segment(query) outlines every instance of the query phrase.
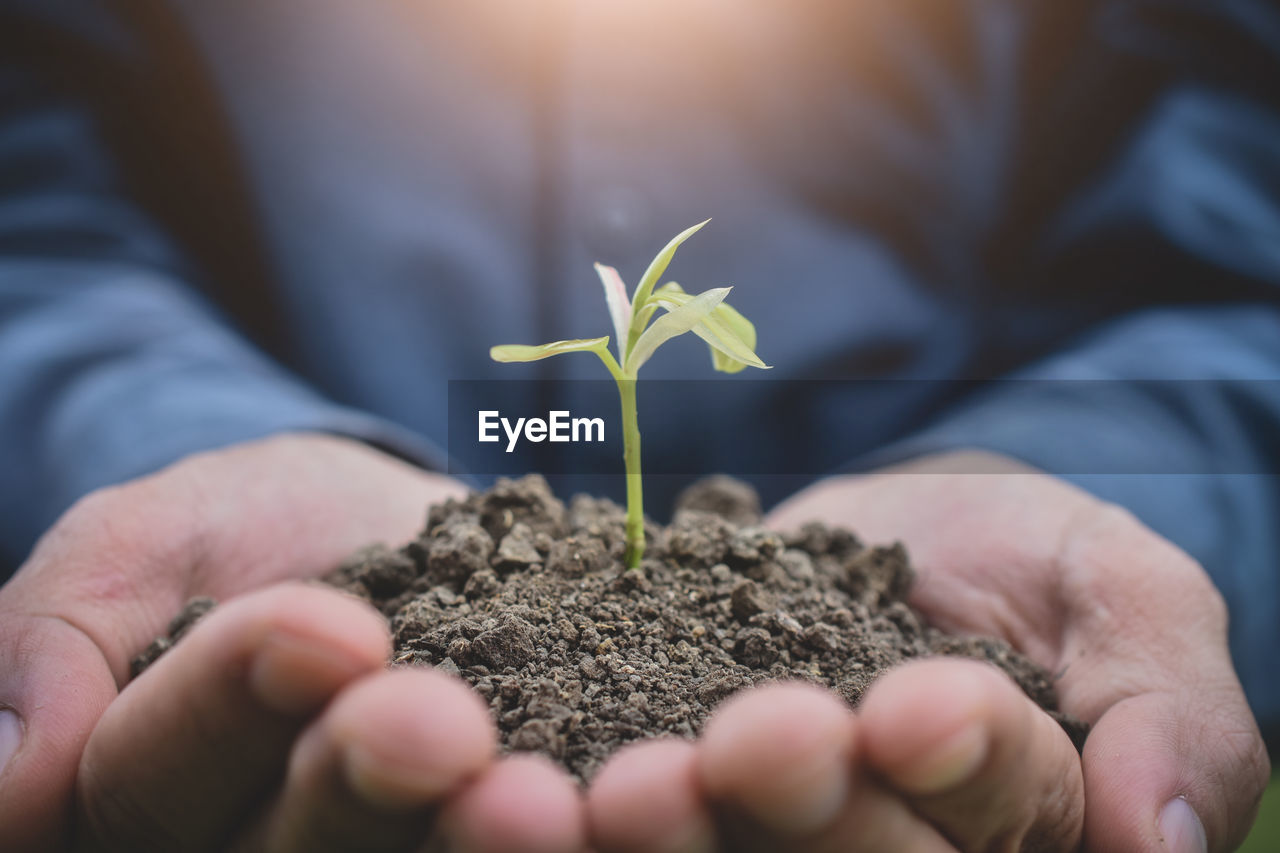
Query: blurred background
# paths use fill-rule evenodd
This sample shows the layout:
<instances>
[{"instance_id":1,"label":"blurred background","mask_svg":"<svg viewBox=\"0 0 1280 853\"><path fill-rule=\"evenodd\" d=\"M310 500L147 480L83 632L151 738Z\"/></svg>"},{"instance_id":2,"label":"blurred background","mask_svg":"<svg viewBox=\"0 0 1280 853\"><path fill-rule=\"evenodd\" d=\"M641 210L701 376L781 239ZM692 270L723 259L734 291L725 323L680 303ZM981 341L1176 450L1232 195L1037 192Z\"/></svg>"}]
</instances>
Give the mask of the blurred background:
<instances>
[{"instance_id":1,"label":"blurred background","mask_svg":"<svg viewBox=\"0 0 1280 853\"><path fill-rule=\"evenodd\" d=\"M192 452L294 427L352 434L422 463L446 468L453 414L475 412L484 382L520 382L506 399L532 413L593 403L560 393L601 377L589 356L514 367L489 362L490 345L597 336L610 328L591 262L614 264L631 285L668 237L710 215L714 221L681 251L670 273L688 290L734 284L731 302L756 322L769 374L695 385L715 378L701 341L677 340L647 364L641 403L650 513L664 519L674 493L704 469L748 475L770 504L821 473L947 445L986 445L1088 483L1191 552L1213 572L1235 612L1233 651L1256 708L1280 709L1273 650L1280 646L1274 547L1276 444L1277 159L1280 39L1275 4L1254 0L859 0L653 0L354 4L347 0L73 3L2 0L0 21L0 199L0 260L57 257L33 287L23 274L0 277L0 559L17 566L34 540L79 494L155 470ZM621 496L616 448L594 448L554 485ZM516 458L516 468L551 469L544 445ZM1269 810L1252 849L1280 850ZM1030 377L1029 395L986 381ZM1174 380L1155 393L1134 379Z\"/></svg>"}]
</instances>

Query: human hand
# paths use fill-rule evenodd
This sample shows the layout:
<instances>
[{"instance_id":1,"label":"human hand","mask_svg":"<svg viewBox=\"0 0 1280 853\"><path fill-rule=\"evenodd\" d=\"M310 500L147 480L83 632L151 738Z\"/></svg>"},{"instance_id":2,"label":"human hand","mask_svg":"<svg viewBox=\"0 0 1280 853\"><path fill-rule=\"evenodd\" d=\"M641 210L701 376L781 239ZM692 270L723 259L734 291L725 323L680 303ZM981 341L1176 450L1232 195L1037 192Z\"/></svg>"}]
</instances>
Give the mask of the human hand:
<instances>
[{"instance_id":1,"label":"human hand","mask_svg":"<svg viewBox=\"0 0 1280 853\"><path fill-rule=\"evenodd\" d=\"M995 669L971 661L934 659L903 665L873 685L855 715L826 692L802 685L778 685L744 692L716 711L698 743L650 742L622 751L600 773L587 798L593 837L601 851L710 849L731 839L736 849L819 850L1046 850L1147 851L1233 850L1247 831L1268 774L1268 759L1227 653L1225 605L1198 564L1123 512L1065 483L1004 458L974 451L927 458L874 475L832 478L798 494L774 511L769 523L786 529L814 519L851 526L870 542L905 541L921 574L910 600L935 624L952 632L1000 635L1054 673L1063 709L1094 724L1081 758L1076 756L1062 730Z\"/></svg>"},{"instance_id":2,"label":"human hand","mask_svg":"<svg viewBox=\"0 0 1280 853\"><path fill-rule=\"evenodd\" d=\"M426 669L385 670L390 647L386 623L365 604L336 591L291 581L325 573L362 544L406 541L421 525L427 505L466 492L451 478L423 472L351 440L319 435L289 435L193 457L151 477L90 495L63 516L0 595L0 709L0 743L17 749L0 773L0 836L5 850L112 849L145 850L416 850L434 828L464 849L502 849L575 850L584 833L579 796L566 774L533 757L495 760L496 736L485 705L461 682ZM127 689L130 660L195 593L225 601Z\"/></svg>"}]
</instances>

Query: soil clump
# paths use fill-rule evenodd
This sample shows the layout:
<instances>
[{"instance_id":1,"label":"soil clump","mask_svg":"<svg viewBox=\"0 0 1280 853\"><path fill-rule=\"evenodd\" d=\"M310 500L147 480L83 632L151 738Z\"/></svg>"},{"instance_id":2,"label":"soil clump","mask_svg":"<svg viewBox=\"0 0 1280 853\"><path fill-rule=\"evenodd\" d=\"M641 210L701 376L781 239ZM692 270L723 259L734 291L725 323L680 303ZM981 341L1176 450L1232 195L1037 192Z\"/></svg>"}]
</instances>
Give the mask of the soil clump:
<instances>
[{"instance_id":1,"label":"soil clump","mask_svg":"<svg viewBox=\"0 0 1280 853\"><path fill-rule=\"evenodd\" d=\"M1079 747L1086 727L1059 712L1050 674L997 638L950 636L930 626L905 600L914 576L902 545L866 546L850 531L815 523L785 534L761 526L760 504L750 487L723 477L695 483L682 497L670 527L647 526L648 550L639 569L626 570L623 560L624 512L612 501L577 495L566 507L538 475L516 480L500 480L491 490L431 508L422 534L402 549L373 544L352 556L325 581L369 601L387 617L394 639L393 666L429 665L462 677L489 703L504 749L546 753L584 783L619 746L636 739L666 735L694 738L717 703L740 689L771 680L798 679L828 687L855 706L876 676L908 659L948 653L990 661L1008 673L1032 699L1056 717ZM138 672L168 648L213 601L194 598L170 629L134 662Z\"/></svg>"}]
</instances>

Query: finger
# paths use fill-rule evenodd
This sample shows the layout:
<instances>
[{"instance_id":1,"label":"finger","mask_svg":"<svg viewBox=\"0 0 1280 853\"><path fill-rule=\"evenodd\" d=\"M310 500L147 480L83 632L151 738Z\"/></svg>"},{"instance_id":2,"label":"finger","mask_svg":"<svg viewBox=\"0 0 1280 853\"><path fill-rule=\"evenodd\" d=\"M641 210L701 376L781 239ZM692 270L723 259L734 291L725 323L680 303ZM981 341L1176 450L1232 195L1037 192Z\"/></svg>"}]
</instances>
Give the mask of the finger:
<instances>
[{"instance_id":1,"label":"finger","mask_svg":"<svg viewBox=\"0 0 1280 853\"><path fill-rule=\"evenodd\" d=\"M865 761L923 817L962 850L1016 849L1075 850L1082 834L1084 796L1079 755L1059 725L1032 703L1010 679L988 664L961 660L925 660L902 665L873 684L859 707L860 736Z\"/></svg>"},{"instance_id":2,"label":"finger","mask_svg":"<svg viewBox=\"0 0 1280 853\"><path fill-rule=\"evenodd\" d=\"M893 796L855 766L855 741L861 739L858 723L842 701L828 691L799 683L774 685L745 691L727 701L711 718L699 746L697 767L701 784L717 818L718 839L723 847L735 850L840 851L844 853L879 853L886 850L910 850L922 853L953 853L954 848L910 809L901 797Z\"/></svg>"},{"instance_id":3,"label":"finger","mask_svg":"<svg viewBox=\"0 0 1280 853\"><path fill-rule=\"evenodd\" d=\"M282 793L240 843L242 849L280 851L394 851L415 849L426 837L442 802L485 769L495 750L495 732L486 707L462 682L431 669L403 669L372 675L347 688L300 739L291 759Z\"/></svg>"},{"instance_id":4,"label":"finger","mask_svg":"<svg viewBox=\"0 0 1280 853\"><path fill-rule=\"evenodd\" d=\"M1061 657L1068 664L1059 688L1064 708L1095 722L1083 752L1086 802L1085 845L1093 851L1231 850L1244 840L1269 776L1269 765L1260 734L1235 676L1227 646L1226 606L1201 568L1189 556L1136 523L1128 513L1111 509L1084 520L1073 533L1062 552L1067 600L1072 603Z\"/></svg>"},{"instance_id":5,"label":"finger","mask_svg":"<svg viewBox=\"0 0 1280 853\"><path fill-rule=\"evenodd\" d=\"M465 853L505 853L516 849L525 853L575 853L586 848L586 822L580 793L566 773L541 756L530 754L516 754L499 762L447 804L441 817L442 835L450 841L449 849Z\"/></svg>"},{"instance_id":6,"label":"finger","mask_svg":"<svg viewBox=\"0 0 1280 853\"><path fill-rule=\"evenodd\" d=\"M95 723L116 694L115 680L105 659L90 638L69 623L59 619L0 611L0 710L0 766L0 827L4 828L3 848L34 851L63 849L72 823L72 805L78 760Z\"/></svg>"},{"instance_id":7,"label":"finger","mask_svg":"<svg viewBox=\"0 0 1280 853\"><path fill-rule=\"evenodd\" d=\"M712 806L717 815L718 849L740 853L884 853L888 851L910 851L914 853L957 853L957 848L913 811L904 798L864 775L856 776L845 800L830 822L811 834L779 833L762 825L750 814L738 807Z\"/></svg>"},{"instance_id":8,"label":"finger","mask_svg":"<svg viewBox=\"0 0 1280 853\"><path fill-rule=\"evenodd\" d=\"M592 843L603 853L701 853L715 849L714 824L699 785L697 773L697 747L691 742L673 739L662 739L634 744L624 748L614 755L596 775L587 794L587 811Z\"/></svg>"},{"instance_id":9,"label":"finger","mask_svg":"<svg viewBox=\"0 0 1280 853\"><path fill-rule=\"evenodd\" d=\"M1269 772L1265 753L1256 752L1247 708L1237 707L1234 694L1207 697L1197 690L1148 694L1125 701L1111 708L1093 728L1084 748L1085 790L1089 805L1085 831L1090 851L1172 851L1178 853L1236 849L1254 820L1260 792Z\"/></svg>"},{"instance_id":10,"label":"finger","mask_svg":"<svg viewBox=\"0 0 1280 853\"><path fill-rule=\"evenodd\" d=\"M702 786L709 799L736 807L761 824L784 836L807 836L831 823L845 803L851 787L855 728L853 714L836 695L809 684L776 684L744 691L725 701L708 722L699 746L697 769Z\"/></svg>"},{"instance_id":11,"label":"finger","mask_svg":"<svg viewBox=\"0 0 1280 853\"><path fill-rule=\"evenodd\" d=\"M383 668L390 649L385 622L366 605L331 590L288 583L229 602L199 622L179 644L125 690L105 712L84 751L78 787L85 834L101 842L134 850L212 848L278 780L296 734L335 692L360 675Z\"/></svg>"}]
</instances>

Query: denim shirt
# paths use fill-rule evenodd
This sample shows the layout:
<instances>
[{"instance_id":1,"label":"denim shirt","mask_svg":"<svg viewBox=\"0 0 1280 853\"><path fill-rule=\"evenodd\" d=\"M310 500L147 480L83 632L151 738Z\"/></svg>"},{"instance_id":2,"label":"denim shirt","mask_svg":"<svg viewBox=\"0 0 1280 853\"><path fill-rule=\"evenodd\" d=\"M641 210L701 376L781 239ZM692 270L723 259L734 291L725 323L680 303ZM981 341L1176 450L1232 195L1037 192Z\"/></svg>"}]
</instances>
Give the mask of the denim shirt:
<instances>
[{"instance_id":1,"label":"denim shirt","mask_svg":"<svg viewBox=\"0 0 1280 853\"><path fill-rule=\"evenodd\" d=\"M1016 456L1124 505L1203 563L1229 600L1235 661L1264 725L1280 722L1280 684L1271 675L1280 644L1280 493L1275 476L1280 430L1280 9L1264 0L964 0L742 3L713 0L415 3L0 0L0 556L13 568L62 510L83 493L155 470L193 452L286 430L321 430L359 437L432 467L450 468L450 419L477 406L484 380L518 380L534 407L553 381L603 378L587 356L515 368L488 361L489 345L596 336L610 329L591 262L613 264L631 285L667 237L711 215L670 269L687 290L733 284L732 303L756 321L769 374L700 385L714 376L700 341L673 341L644 368L655 390L642 412L646 459L672 461L652 478L649 509L659 517L694 468L747 474L771 503L814 477L952 447L983 447ZM556 487L620 492L613 450L584 447ZM534 469L547 457L537 447L510 465Z\"/></svg>"}]
</instances>

